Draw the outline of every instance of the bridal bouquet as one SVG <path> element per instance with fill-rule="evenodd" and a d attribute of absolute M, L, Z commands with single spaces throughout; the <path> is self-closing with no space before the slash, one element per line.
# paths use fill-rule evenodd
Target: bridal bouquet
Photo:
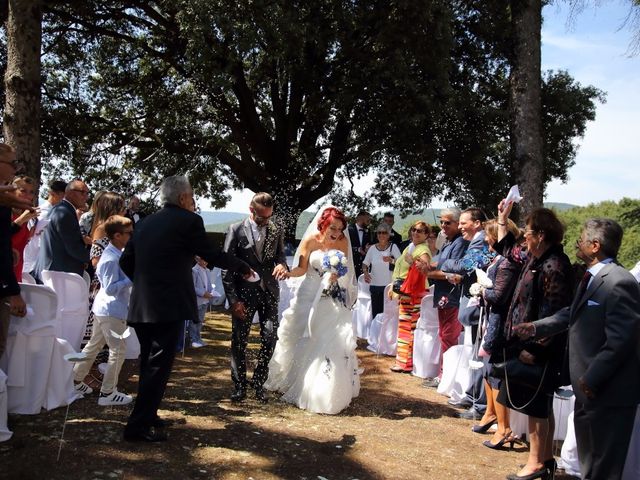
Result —
<path fill-rule="evenodd" d="M 342 252 L 337 250 L 331 250 L 324 254 L 322 262 L 322 268 L 324 273 L 335 273 L 339 278 L 345 276 L 348 271 L 348 260 Z M 340 287 L 337 282 L 329 283 L 328 282 L 323 290 L 323 294 L 329 296 L 335 300 L 341 302 L 346 308 L 346 292 L 345 288 Z"/>

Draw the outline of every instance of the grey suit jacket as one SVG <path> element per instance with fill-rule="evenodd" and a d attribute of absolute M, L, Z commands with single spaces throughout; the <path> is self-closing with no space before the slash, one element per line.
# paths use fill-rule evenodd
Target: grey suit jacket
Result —
<path fill-rule="evenodd" d="M 82 276 L 85 266 L 89 261 L 89 251 L 83 240 L 75 208 L 72 204 L 64 200 L 51 209 L 48 218 L 49 222 L 42 235 L 39 256 L 34 269 L 37 278 L 40 278 L 40 273 L 45 270 L 75 273 Z"/>
<path fill-rule="evenodd" d="M 262 253 L 258 252 L 252 238 L 249 217 L 243 221 L 230 225 L 225 240 L 224 251 L 249 264 L 253 270 L 259 274 L 262 282 L 248 282 L 239 275 L 228 270 L 222 270 L 222 276 L 223 284 L 226 296 L 231 304 L 239 301 L 248 302 L 259 297 L 251 293 L 262 285 L 275 297 L 276 302 L 279 298 L 279 283 L 272 275 L 273 268 L 278 264 L 287 265 L 284 247 L 284 232 L 272 222 L 267 224 L 266 235 Z"/>
<path fill-rule="evenodd" d="M 572 385 L 577 399 L 587 406 L 591 404 L 603 406 L 633 406 L 640 403 L 640 287 L 632 275 L 621 266 L 613 263 L 604 266 L 592 280 L 586 292 L 579 299 L 577 294 L 571 306 L 561 310 L 552 316 L 536 321 L 536 337 L 543 337 L 569 329 L 569 350 L 568 361 Z M 588 400 L 579 387 L 578 382 L 581 377 L 594 392 L 594 399 Z"/>

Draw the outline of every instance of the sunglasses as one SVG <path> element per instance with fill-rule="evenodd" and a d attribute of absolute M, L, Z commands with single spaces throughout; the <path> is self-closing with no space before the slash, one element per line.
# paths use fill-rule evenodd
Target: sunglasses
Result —
<path fill-rule="evenodd" d="M 416 233 L 424 234 L 428 232 L 427 231 L 423 229 L 411 228 L 411 232 Z"/>
<path fill-rule="evenodd" d="M 382 231 L 377 231 L 379 232 L 375 232 L 379 235 L 388 235 L 389 233 L 390 232 Z"/>
<path fill-rule="evenodd" d="M 451 221 L 445 221 L 441 220 L 440 223 L 442 225 L 448 226 L 449 225 L 453 222 Z"/>

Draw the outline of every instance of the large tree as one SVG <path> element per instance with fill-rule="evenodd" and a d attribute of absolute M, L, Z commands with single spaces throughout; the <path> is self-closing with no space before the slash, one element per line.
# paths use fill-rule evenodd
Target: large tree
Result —
<path fill-rule="evenodd" d="M 443 2 L 248 1 L 234 3 L 207 0 L 159 1 L 80 1 L 69 5 L 49 6 L 47 20 L 48 77 L 45 86 L 53 129 L 64 127 L 73 166 L 93 176 L 116 173 L 122 181 L 133 181 L 133 172 L 146 180 L 174 173 L 189 173 L 199 193 L 205 193 L 220 206 L 229 187 L 271 191 L 295 215 L 332 190 L 337 171 L 364 174 L 392 153 L 398 161 L 420 159 L 433 164 L 435 156 L 418 132 L 428 132 L 439 119 L 447 100 L 451 41 L 449 23 L 452 14 Z"/>
<path fill-rule="evenodd" d="M 196 0 L 168 1 L 127 0 L 123 1 L 46 0 L 45 7 L 43 58 L 43 143 L 48 175 L 68 169 L 87 178 L 94 188 L 111 188 L 122 191 L 154 190 L 164 174 L 189 173 L 198 193 L 208 195 L 216 206 L 223 206 L 229 187 L 273 191 L 289 209 L 290 225 L 298 212 L 333 189 L 336 178 L 356 181 L 369 172 L 379 173 L 374 189 L 360 203 L 347 193 L 339 199 L 353 208 L 370 201 L 407 210 L 424 207 L 437 195 L 460 204 L 492 207 L 515 176 L 510 152 L 508 83 L 510 74 L 511 16 L 504 2 L 473 0 L 418 2 L 351 2 L 328 0 L 314 2 L 266 1 L 238 2 L 229 10 L 228 2 Z M 545 162 L 543 182 L 564 176 L 575 155 L 574 137 L 582 133 L 587 120 L 593 118 L 597 89 L 581 87 L 563 72 L 547 74 L 542 85 Z"/>
<path fill-rule="evenodd" d="M 25 165 L 25 173 L 39 180 L 41 171 L 40 156 L 40 109 L 41 87 L 40 63 L 41 29 L 42 15 L 41 0 L 8 0 L 6 18 L 6 68 L 4 74 L 4 88 L 5 98 L 3 114 L 3 127 L 4 141 L 16 148 L 18 160 Z"/>

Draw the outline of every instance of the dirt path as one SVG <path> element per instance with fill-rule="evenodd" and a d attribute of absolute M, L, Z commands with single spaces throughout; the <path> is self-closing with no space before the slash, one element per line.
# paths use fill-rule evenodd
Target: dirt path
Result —
<path fill-rule="evenodd" d="M 0 479 L 128 479 L 320 479 L 501 479 L 527 460 L 525 447 L 510 451 L 491 451 L 480 443 L 490 437 L 471 433 L 472 422 L 455 418 L 455 409 L 447 405 L 446 398 L 420 386 L 421 379 L 389 372 L 392 359 L 359 349 L 358 353 L 365 371 L 361 379 L 361 392 L 348 409 L 336 416 L 310 414 L 274 399 L 266 406 L 251 399 L 240 405 L 230 403 L 231 383 L 228 364 L 230 323 L 228 315 L 220 312 L 208 315 L 203 335 L 210 345 L 197 350 L 188 349 L 184 358 L 178 357 L 160 415 L 175 422 L 169 430 L 170 441 L 162 444 L 131 444 L 120 439 L 130 407 L 98 407 L 95 394 L 71 404 L 60 461 L 56 461 L 65 412 L 63 408 L 33 416 L 10 415 L 9 423 L 14 432 L 13 440 L 0 444 Z M 137 362 L 127 361 L 121 375 L 120 389 L 135 394 L 137 378 Z M 254 352 L 258 339 L 252 337 Z"/>

